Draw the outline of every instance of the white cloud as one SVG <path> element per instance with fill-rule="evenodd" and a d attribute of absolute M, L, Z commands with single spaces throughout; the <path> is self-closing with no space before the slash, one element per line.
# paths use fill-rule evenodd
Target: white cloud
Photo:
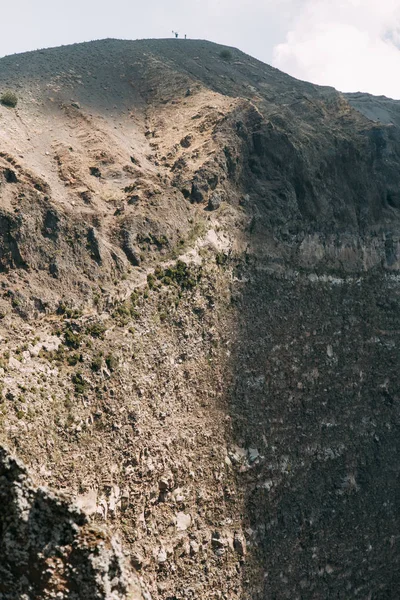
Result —
<path fill-rule="evenodd" d="M 331 85 L 342 91 L 363 91 L 400 99 L 400 7 L 399 0 L 307 0 L 294 20 L 284 43 L 274 46 L 273 65 L 298 78 L 324 85 Z"/>

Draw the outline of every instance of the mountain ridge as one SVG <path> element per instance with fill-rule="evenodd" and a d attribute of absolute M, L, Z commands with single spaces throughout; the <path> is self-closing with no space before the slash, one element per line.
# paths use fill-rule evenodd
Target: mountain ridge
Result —
<path fill-rule="evenodd" d="M 399 520 L 400 132 L 396 118 L 391 125 L 366 118 L 396 113 L 397 102 L 346 94 L 296 80 L 236 50 L 199 40 L 99 41 L 0 59 L 0 93 L 8 87 L 19 95 L 16 109 L 0 106 L 0 489 L 23 490 L 13 495 L 5 492 L 0 538 L 0 564 L 8 564 L 0 592 L 7 599 L 86 598 L 91 585 L 94 598 L 263 600 L 267 598 L 398 598 L 400 553 L 397 538 Z M 22 574 L 17 561 L 7 562 L 9 544 L 24 549 L 18 532 L 29 531 L 31 571 Z M 78 574 L 74 569 L 72 547 L 86 557 Z M 84 511 L 76 529 L 64 515 Z M 21 497 L 29 497 L 29 528 Z M 47 539 L 45 550 L 39 531 L 44 522 Z M 79 576 L 86 585 L 85 598 L 79 589 Z"/>

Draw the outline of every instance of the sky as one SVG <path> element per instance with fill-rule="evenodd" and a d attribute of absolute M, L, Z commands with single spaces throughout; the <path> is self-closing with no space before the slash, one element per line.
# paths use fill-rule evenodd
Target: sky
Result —
<path fill-rule="evenodd" d="M 298 78 L 324 85 L 331 85 L 342 91 L 362 91 L 400 99 L 400 0 L 124 0 L 69 0 L 63 3 L 52 0 L 16 0 L 2 4 L 2 34 L 0 38 L 0 56 L 31 50 L 109 37 L 128 39 L 156 38 L 171 37 L 173 30 L 192 38 L 205 39 L 235 47 Z"/>

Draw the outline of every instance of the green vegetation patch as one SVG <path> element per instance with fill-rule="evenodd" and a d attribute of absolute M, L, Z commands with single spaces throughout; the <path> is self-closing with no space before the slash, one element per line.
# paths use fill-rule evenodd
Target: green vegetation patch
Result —
<path fill-rule="evenodd" d="M 185 262 L 178 260 L 175 264 L 165 269 L 158 267 L 156 268 L 151 281 L 153 285 L 156 279 L 161 281 L 164 285 L 174 285 L 178 287 L 182 290 L 191 290 L 196 286 L 201 276 L 201 269 L 196 274 Z M 151 287 L 149 280 L 149 275 L 148 280 L 149 287 Z"/>
<path fill-rule="evenodd" d="M 75 393 L 79 395 L 84 395 L 87 390 L 88 384 L 81 373 L 79 372 L 75 372 L 71 377 L 72 382 L 74 386 Z"/>
<path fill-rule="evenodd" d="M 105 361 L 108 369 L 112 372 L 116 370 L 118 367 L 118 362 L 119 364 L 118 358 L 114 355 L 110 353 L 105 357 Z"/>
<path fill-rule="evenodd" d="M 100 372 L 103 362 L 103 356 L 102 352 L 101 352 L 96 355 L 95 355 L 91 364 L 91 368 L 93 372 Z"/>
<path fill-rule="evenodd" d="M 82 335 L 79 333 L 74 331 L 70 325 L 69 325 L 65 328 L 64 335 L 64 344 L 69 347 L 75 349 L 79 348 L 80 345 L 82 341 Z"/>
<path fill-rule="evenodd" d="M 231 51 L 227 49 L 222 49 L 219 54 L 220 58 L 228 62 L 232 60 L 233 57 Z"/>
<path fill-rule="evenodd" d="M 8 107 L 15 108 L 18 102 L 18 97 L 15 93 L 10 90 L 7 90 L 1 94 L 0 99 L 1 104 Z"/>
<path fill-rule="evenodd" d="M 96 323 L 89 324 L 86 329 L 86 332 L 93 337 L 103 339 L 104 337 L 104 333 L 105 333 L 107 329 L 103 323 L 99 322 L 94 322 Z"/>

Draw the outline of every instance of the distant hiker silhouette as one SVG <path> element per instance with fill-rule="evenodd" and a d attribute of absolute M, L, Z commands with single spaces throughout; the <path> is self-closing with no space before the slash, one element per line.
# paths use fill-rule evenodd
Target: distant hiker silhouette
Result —
<path fill-rule="evenodd" d="M 172 32 L 177 40 L 177 37 L 178 39 L 179 33 L 177 32 L 172 31 Z"/>

